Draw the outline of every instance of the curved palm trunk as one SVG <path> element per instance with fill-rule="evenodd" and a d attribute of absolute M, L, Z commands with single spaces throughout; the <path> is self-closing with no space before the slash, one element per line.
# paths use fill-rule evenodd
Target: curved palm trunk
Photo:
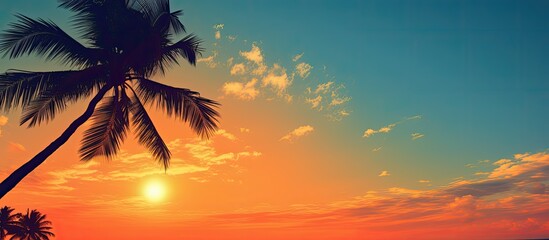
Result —
<path fill-rule="evenodd" d="M 90 102 L 87 108 L 83 114 L 72 122 L 66 130 L 56 139 L 34 157 L 9 175 L 0 185 L 0 199 L 17 185 L 21 180 L 42 163 L 69 139 L 75 131 L 91 117 L 94 111 L 96 106 L 106 93 L 111 87 L 107 85 L 101 88 L 95 97 Z"/>

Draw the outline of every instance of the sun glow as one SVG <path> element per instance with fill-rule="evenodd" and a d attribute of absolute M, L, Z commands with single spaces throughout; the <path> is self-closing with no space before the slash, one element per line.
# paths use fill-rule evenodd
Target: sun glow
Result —
<path fill-rule="evenodd" d="M 146 198 L 150 201 L 157 202 L 163 200 L 165 196 L 166 192 L 165 185 L 160 181 L 156 180 L 152 180 L 145 185 L 143 193 Z"/>

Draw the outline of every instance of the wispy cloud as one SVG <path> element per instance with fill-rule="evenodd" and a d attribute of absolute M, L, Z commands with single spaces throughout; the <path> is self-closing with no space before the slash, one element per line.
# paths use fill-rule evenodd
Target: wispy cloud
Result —
<path fill-rule="evenodd" d="M 412 133 L 411 136 L 412 140 L 416 140 L 420 138 L 424 137 L 424 134 L 418 133 Z"/>
<path fill-rule="evenodd" d="M 390 176 L 389 172 L 384 170 L 385 171 L 383 171 L 377 176 L 383 177 Z"/>
<path fill-rule="evenodd" d="M 319 111 L 323 109 L 323 106 L 321 105 L 323 97 L 319 95 L 314 98 L 306 98 L 306 102 L 311 104 L 311 108 L 319 110 Z"/>
<path fill-rule="evenodd" d="M 318 84 L 314 92 L 314 94 L 325 94 L 329 93 L 332 88 L 334 84 L 334 82 L 330 81 L 329 82 Z"/>
<path fill-rule="evenodd" d="M 281 138 L 280 141 L 292 141 L 297 138 L 307 135 L 314 131 L 314 127 L 313 127 L 309 125 L 303 125 L 305 126 L 300 126 Z"/>
<path fill-rule="evenodd" d="M 258 45 L 257 46 L 254 42 L 250 51 L 240 51 L 240 55 L 246 59 L 258 65 L 263 65 L 263 62 L 264 58 L 261 50 Z"/>
<path fill-rule="evenodd" d="M 230 71 L 230 74 L 233 75 L 242 75 L 246 73 L 246 67 L 244 63 L 241 63 L 233 65 Z"/>
<path fill-rule="evenodd" d="M 228 132 L 228 131 L 224 129 L 220 129 L 215 132 L 216 135 L 222 136 L 227 139 L 233 141 L 237 140 L 236 136 L 233 134 Z"/>
<path fill-rule="evenodd" d="M 214 35 L 215 39 L 219 40 L 220 38 L 221 40 L 221 31 L 224 27 L 224 24 L 216 24 L 212 27 L 216 30 Z"/>
<path fill-rule="evenodd" d="M 216 58 L 218 54 L 215 50 L 214 52 L 213 50 L 212 55 L 211 55 L 207 57 L 199 58 L 197 60 L 198 63 L 203 63 L 207 65 L 208 67 L 213 68 L 217 67 L 218 63 L 216 60 Z"/>
<path fill-rule="evenodd" d="M 363 137 L 367 138 L 370 137 L 375 134 L 380 133 L 387 133 L 391 131 L 397 124 L 390 124 L 384 127 L 379 128 L 378 130 L 370 129 L 365 130 Z"/>
<path fill-rule="evenodd" d="M 303 62 L 302 62 L 296 65 L 296 72 L 302 79 L 306 79 L 309 75 L 311 71 L 313 68 L 310 64 Z"/>
<path fill-rule="evenodd" d="M 412 120 L 421 119 L 421 115 L 416 115 L 418 116 L 409 117 L 405 118 L 405 119 L 398 122 L 387 125 L 376 130 L 376 129 L 369 128 L 364 131 L 363 136 L 364 138 L 368 138 L 376 134 L 383 133 L 388 133 L 394 129 L 397 125 L 401 124 L 406 121 Z M 415 133 L 411 135 L 416 137 L 415 139 L 423 137 L 422 133 L 418 135 L 413 135 L 419 133 Z"/>
<path fill-rule="evenodd" d="M 279 94 L 282 94 L 291 84 L 291 80 L 289 79 L 285 68 L 277 64 L 274 64 L 272 68 L 270 69 L 268 74 L 262 79 L 262 82 L 263 86 L 269 86 L 276 90 Z"/>
<path fill-rule="evenodd" d="M 26 150 L 25 146 L 19 143 L 12 142 L 8 142 L 8 151 L 11 152 L 22 152 L 26 151 Z"/>
<path fill-rule="evenodd" d="M 333 81 L 328 81 L 326 82 L 317 84 L 314 88 L 310 87 L 306 89 L 307 97 L 305 98 L 305 102 L 310 105 L 311 109 L 315 109 L 319 111 L 326 111 L 329 113 L 328 116 L 331 120 L 340 120 L 350 115 L 350 112 L 345 108 L 345 104 L 349 102 L 351 98 L 341 93 L 342 89 L 345 88 L 343 84 L 338 85 Z"/>
<path fill-rule="evenodd" d="M 260 93 L 258 89 L 256 87 L 258 81 L 257 79 L 253 79 L 248 82 L 244 83 L 238 82 L 226 82 L 223 86 L 222 90 L 225 95 L 232 95 L 244 100 L 252 100 L 256 98 L 259 94 Z"/>
<path fill-rule="evenodd" d="M 411 239 L 437 239 L 444 235 L 447 239 L 524 238 L 538 238 L 545 235 L 549 230 L 549 197 L 549 190 L 544 182 L 548 180 L 547 178 L 530 178 L 547 172 L 549 153 L 538 153 L 513 157 L 514 166 L 520 166 L 521 170 L 512 170 L 500 178 L 494 179 L 488 176 L 475 180 L 463 180 L 430 190 L 419 190 L 395 187 L 379 191 L 370 191 L 350 199 L 324 204 L 297 205 L 285 210 L 270 209 L 266 211 L 246 211 L 237 213 L 212 215 L 204 221 L 219 227 L 239 229 L 243 226 L 277 230 L 284 229 L 323 229 L 322 234 L 336 234 L 344 230 L 351 230 L 359 236 L 374 236 L 381 239 L 398 239 L 404 236 Z M 492 172 L 500 172 L 499 167 L 510 162 L 501 161 Z M 419 180 L 420 183 L 429 184 L 429 180 Z"/>
<path fill-rule="evenodd" d="M 297 62 L 304 54 L 305 53 L 303 53 L 295 55 L 292 59 L 293 62 Z"/>
<path fill-rule="evenodd" d="M 225 96 L 234 96 L 242 100 L 253 100 L 260 96 L 264 97 L 268 100 L 281 99 L 291 104 L 296 99 L 302 103 L 309 104 L 311 108 L 323 113 L 330 120 L 339 121 L 349 116 L 351 112 L 348 108 L 348 103 L 352 100 L 344 92 L 344 85 L 336 82 L 335 77 L 328 75 L 325 65 L 322 69 L 317 70 L 310 63 L 302 61 L 304 53 L 297 54 L 291 59 L 293 64 L 288 64 L 280 61 L 274 62 L 268 62 L 262 47 L 263 42 L 252 42 L 249 48 L 240 49 L 235 52 L 221 48 L 224 45 L 216 44 L 225 39 L 220 31 L 224 29 L 224 24 L 214 25 L 216 33 L 216 40 L 212 54 L 199 61 L 210 67 L 226 67 L 230 75 L 237 78 L 223 83 L 221 90 Z M 295 78 L 312 79 L 311 81 L 302 81 L 294 83 Z M 216 60 L 221 56 L 226 57 L 226 64 Z M 229 34 L 227 41 L 233 42 L 236 38 Z M 250 44 L 245 40 L 241 41 L 245 44 Z M 311 78 L 314 73 L 315 78 Z"/>
<path fill-rule="evenodd" d="M 209 140 L 195 139 L 175 139 L 167 144 L 173 153 L 169 168 L 165 171 L 148 152 L 130 153 L 122 151 L 115 160 L 108 163 L 109 167 L 102 167 L 98 161 L 94 160 L 79 164 L 75 164 L 63 169 L 59 169 L 49 172 L 36 185 L 46 191 L 53 193 L 57 191 L 75 190 L 83 182 L 95 182 L 99 184 L 105 182 L 134 180 L 156 175 L 180 176 L 185 175 L 208 180 L 216 176 L 215 173 L 221 168 L 227 173 L 232 172 L 228 169 L 233 169 L 235 173 L 239 173 L 238 161 L 243 158 L 256 158 L 262 156 L 261 152 L 254 150 L 250 147 L 241 145 L 235 135 L 224 129 L 219 129 Z M 226 139 L 232 142 L 230 147 L 225 146 L 221 148 L 214 142 Z"/>

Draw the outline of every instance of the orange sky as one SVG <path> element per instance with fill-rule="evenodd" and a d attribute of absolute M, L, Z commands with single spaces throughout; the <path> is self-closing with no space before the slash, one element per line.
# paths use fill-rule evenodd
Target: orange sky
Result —
<path fill-rule="evenodd" d="M 547 150 L 547 94 L 546 73 L 540 70 L 529 75 L 502 74 L 496 60 L 506 59 L 495 55 L 478 69 L 496 69 L 487 73 L 476 69 L 475 56 L 466 55 L 466 61 L 457 60 L 440 68 L 431 67 L 448 59 L 429 56 L 454 51 L 450 40 L 467 37 L 468 55 L 486 37 L 499 37 L 497 30 L 478 33 L 477 28 L 493 23 L 472 13 L 474 26 L 458 18 L 458 27 L 454 34 L 451 21 L 442 27 L 424 27 L 421 16 L 414 15 L 412 21 L 398 21 L 402 15 L 375 4 L 365 7 L 360 3 L 348 1 L 344 4 L 320 3 L 311 13 L 291 16 L 276 23 L 261 21 L 257 14 L 269 20 L 283 13 L 309 9 L 308 2 L 282 2 L 265 6 L 253 2 L 217 3 L 235 11 L 223 11 L 204 3 L 173 4 L 187 11 L 183 22 L 203 38 L 206 51 L 195 68 L 184 64 L 155 79 L 163 83 L 192 89 L 222 103 L 220 128 L 211 139 L 200 139 L 184 124 L 151 109 L 151 117 L 173 154 L 170 167 L 166 172 L 130 134 L 118 156 L 110 161 L 100 158 L 85 162 L 78 161 L 79 142 L 87 125 L 80 128 L 71 139 L 0 201 L 0 206 L 8 205 L 21 212 L 28 208 L 44 212 L 52 222 L 57 239 L 285 239 L 504 239 L 549 237 L 549 154 Z M 52 122 L 33 128 L 19 125 L 20 110 L 0 113 L 0 178 L 4 178 L 54 139 L 74 119 L 83 112 L 86 105 L 82 102 L 72 105 Z M 29 6 L 16 2 L 0 2 L 0 17 L 3 30 L 15 8 L 33 17 L 49 17 L 66 25 L 67 13 L 36 0 L 37 5 Z M 59 69 L 64 67 L 33 58 L 12 60 L 0 59 L 0 72 L 14 67 L 29 70 Z M 315 25 L 295 22 L 303 20 L 329 26 L 340 23 L 339 36 L 350 37 L 337 50 L 330 44 L 333 36 L 318 37 Z M 150 181 L 160 182 L 166 194 L 159 200 L 151 199 L 143 192 Z M 391 56 L 392 50 L 403 45 L 390 42 L 410 38 L 410 49 Z M 463 65 L 468 66 L 460 82 L 447 79 Z M 518 80 L 502 79 L 501 89 L 485 86 L 499 81 L 502 75 L 525 77 Z M 277 26 L 285 26 L 292 39 L 278 40 Z M 441 18 L 437 11 L 419 6 L 431 20 Z M 493 18 L 508 18 L 506 8 L 495 11 Z M 469 1 L 463 8 L 476 10 L 485 8 Z M 525 27 L 521 31 L 538 35 L 546 32 Z M 529 64 L 538 55 L 524 53 Z M 362 15 L 363 9 L 373 9 L 374 15 Z M 370 40 L 379 37 L 369 45 L 354 41 Z M 329 21 L 325 17 L 329 12 L 338 16 Z M 439 46 L 427 41 L 443 38 Z M 264 28 L 262 24 L 272 24 L 274 32 Z M 482 82 L 466 74 L 482 75 Z M 449 11 L 445 3 L 435 8 Z M 528 38 L 523 41 L 534 45 L 538 42 Z M 375 56 L 377 49 L 383 49 L 384 54 Z M 507 49 L 497 45 L 495 53 Z M 514 33 L 514 25 L 504 30 Z M 520 48 L 518 54 L 531 51 Z M 245 18 L 258 17 L 256 22 Z M 432 82 L 420 80 L 432 77 Z"/>

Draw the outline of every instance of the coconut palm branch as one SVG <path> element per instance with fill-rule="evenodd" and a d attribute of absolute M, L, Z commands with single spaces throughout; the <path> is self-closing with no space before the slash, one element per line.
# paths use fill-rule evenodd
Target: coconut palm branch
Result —
<path fill-rule="evenodd" d="M 21 214 L 13 214 L 14 209 L 10 207 L 6 206 L 0 209 L 0 240 L 4 240 L 5 239 L 7 235 L 12 234 L 17 227 L 17 220 L 20 215 Z"/>
<path fill-rule="evenodd" d="M 147 112 L 147 107 L 155 107 L 168 115 L 186 122 L 192 130 L 202 137 L 209 137 L 217 128 L 219 115 L 216 108 L 220 105 L 215 101 L 203 97 L 197 92 L 188 89 L 169 86 L 155 81 L 150 77 L 165 73 L 169 67 L 179 64 L 179 59 L 184 59 L 192 65 L 196 64 L 197 56 L 201 54 L 200 40 L 191 33 L 176 40 L 177 35 L 186 32 L 179 18 L 181 11 L 171 11 L 169 0 L 59 0 L 59 6 L 73 12 L 72 24 L 79 32 L 82 43 L 65 32 L 51 21 L 31 18 L 20 14 L 16 15 L 17 21 L 0 35 L 0 50 L 5 57 L 14 58 L 32 54 L 70 66 L 72 70 L 44 72 L 10 70 L 0 76 L 0 111 L 22 109 L 21 123 L 33 127 L 53 120 L 57 114 L 67 109 L 71 104 L 84 99 L 90 99 L 87 107 L 83 114 L 74 120 L 61 135 L 29 161 L 16 170 L 0 184 L 0 198 L 12 189 L 25 177 L 68 140 L 81 125 L 90 120 L 90 128 L 85 131 L 79 151 L 81 159 L 86 161 L 100 156 L 111 158 L 116 156 L 129 131 L 135 130 L 138 142 L 146 147 L 159 162 L 167 169 L 169 165 L 171 154 Z"/>
<path fill-rule="evenodd" d="M 55 234 L 51 232 L 52 227 L 50 226 L 52 225 L 51 221 L 46 220 L 46 215 L 41 213 L 36 210 L 29 211 L 28 209 L 26 214 L 21 214 L 18 218 L 16 222 L 16 227 L 11 236 L 10 240 L 47 240 L 51 237 L 55 237 Z"/>

